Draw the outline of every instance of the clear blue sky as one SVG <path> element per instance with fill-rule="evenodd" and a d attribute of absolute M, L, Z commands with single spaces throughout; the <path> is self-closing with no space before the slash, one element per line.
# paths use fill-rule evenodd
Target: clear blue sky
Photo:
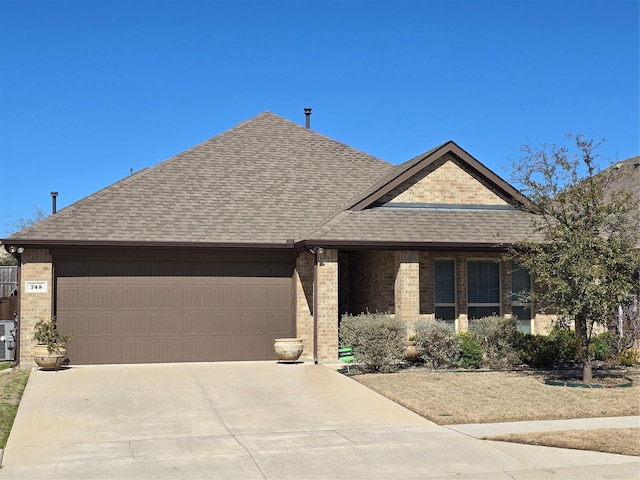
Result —
<path fill-rule="evenodd" d="M 32 215 L 35 205 L 50 213 L 50 191 L 57 190 L 60 209 L 140 169 L 153 165 L 267 110 L 304 125 L 303 107 L 313 107 L 312 129 L 392 163 L 400 163 L 450 139 L 508 180 L 511 159 L 518 159 L 520 144 L 560 143 L 567 132 L 607 138 L 601 153 L 615 161 L 639 155 L 639 0 L 279 0 L 210 1 L 197 0 L 0 0 L 0 164 L 2 175 L 0 203 L 0 234 L 7 234 L 6 224 Z"/>

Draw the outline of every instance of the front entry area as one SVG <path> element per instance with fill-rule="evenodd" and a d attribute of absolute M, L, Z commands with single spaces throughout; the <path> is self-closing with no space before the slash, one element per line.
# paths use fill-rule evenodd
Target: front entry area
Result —
<path fill-rule="evenodd" d="M 256 360 L 274 359 L 273 342 L 275 338 L 295 336 L 295 324 L 292 311 L 292 262 L 280 259 L 262 260 L 213 260 L 203 261 L 181 260 L 66 259 L 56 262 L 56 314 L 60 332 L 74 336 L 67 348 L 71 364 L 105 364 Z"/>

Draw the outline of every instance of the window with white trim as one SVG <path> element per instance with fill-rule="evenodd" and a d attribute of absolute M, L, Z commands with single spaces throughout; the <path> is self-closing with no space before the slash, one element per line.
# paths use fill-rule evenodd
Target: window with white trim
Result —
<path fill-rule="evenodd" d="M 531 333 L 532 310 L 531 305 L 526 297 L 531 289 L 531 277 L 529 271 L 513 261 L 511 265 L 512 301 L 512 314 L 518 318 L 518 329 L 524 333 Z"/>
<path fill-rule="evenodd" d="M 468 319 L 476 319 L 494 315 L 500 315 L 500 265 L 498 261 L 494 260 L 467 260 L 467 293 Z"/>
<path fill-rule="evenodd" d="M 434 261 L 434 272 L 435 318 L 446 322 L 455 327 L 456 311 L 455 286 L 455 261 L 451 259 L 438 259 Z"/>

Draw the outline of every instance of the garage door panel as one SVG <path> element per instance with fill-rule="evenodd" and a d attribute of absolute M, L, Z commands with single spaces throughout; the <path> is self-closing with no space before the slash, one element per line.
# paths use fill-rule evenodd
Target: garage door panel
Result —
<path fill-rule="evenodd" d="M 274 359 L 273 338 L 295 335 L 292 313 L 292 265 L 283 263 L 270 265 L 254 262 L 229 262 L 221 264 L 193 264 L 189 262 L 154 262 L 153 266 L 144 262 L 93 262 L 60 262 L 57 271 L 57 315 L 61 331 L 75 336 L 67 348 L 72 363 L 127 363 Z M 197 274 L 189 275 L 190 269 Z"/>

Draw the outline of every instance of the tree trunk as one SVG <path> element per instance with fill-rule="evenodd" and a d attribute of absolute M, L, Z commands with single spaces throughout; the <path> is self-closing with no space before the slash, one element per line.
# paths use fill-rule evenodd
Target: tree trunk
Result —
<path fill-rule="evenodd" d="M 575 329 L 580 343 L 583 371 L 583 383 L 588 384 L 592 383 L 593 378 L 592 373 L 592 368 L 589 349 L 589 341 L 587 329 L 587 319 L 578 317 L 575 320 Z"/>

